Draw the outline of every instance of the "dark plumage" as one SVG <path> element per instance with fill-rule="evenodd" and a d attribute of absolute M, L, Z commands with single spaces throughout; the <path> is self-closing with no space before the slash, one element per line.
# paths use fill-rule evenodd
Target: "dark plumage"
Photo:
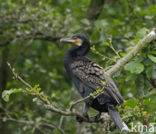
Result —
<path fill-rule="evenodd" d="M 81 95 L 82 97 L 86 97 L 98 89 L 104 89 L 104 93 L 100 95 L 96 98 L 95 99 L 91 98 L 90 98 L 85 101 L 85 105 L 84 112 L 83 111 L 84 116 L 88 117 L 87 111 L 88 112 L 88 107 L 92 107 L 98 111 L 99 111 L 99 115 L 97 116 L 98 118 L 102 111 L 103 112 L 109 112 L 109 113 L 116 124 L 120 129 L 124 131 L 128 131 L 128 129 L 125 123 L 121 121 L 120 117 L 118 113 L 115 108 L 116 105 L 121 105 L 124 101 L 121 95 L 112 79 L 108 76 L 102 67 L 97 64 L 86 57 L 85 56 L 88 52 L 90 49 L 90 43 L 87 37 L 78 33 L 71 38 L 63 38 L 62 37 L 61 42 L 66 42 L 71 43 L 76 45 L 78 46 L 72 47 L 66 52 L 66 53 L 64 57 L 64 65 L 67 72 L 74 83 L 77 89 Z M 101 81 L 103 81 L 103 85 Z"/>

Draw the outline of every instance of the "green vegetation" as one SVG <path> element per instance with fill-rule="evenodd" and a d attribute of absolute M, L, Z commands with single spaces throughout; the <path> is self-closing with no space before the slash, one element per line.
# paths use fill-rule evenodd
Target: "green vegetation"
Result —
<path fill-rule="evenodd" d="M 0 0 L 0 97 L 0 134 L 55 134 L 64 133 L 68 134 L 81 133 L 85 133 L 79 127 L 75 120 L 75 116 L 64 116 L 46 109 L 44 102 L 48 105 L 49 101 L 52 105 L 62 110 L 66 110 L 70 107 L 74 100 L 78 100 L 77 94 L 74 93 L 72 84 L 64 69 L 63 60 L 64 53 L 69 49 L 70 45 L 58 42 L 61 37 L 70 36 L 76 33 L 84 33 L 88 35 L 92 45 L 91 51 L 87 56 L 91 59 L 99 64 L 106 70 L 110 69 L 116 62 L 134 48 L 138 41 L 151 31 L 155 27 L 156 17 L 156 2 L 153 0 L 116 0 L 116 1 L 102 0 L 95 2 L 96 0 L 21 0 Z M 139 123 L 147 126 L 151 123 L 156 121 L 156 42 L 154 41 L 147 45 L 131 60 L 121 69 L 112 76 L 125 100 L 125 109 L 118 107 L 122 118 L 130 128 L 132 123 L 136 124 Z M 104 123 L 83 123 L 87 126 L 87 130 L 94 134 L 103 132 Z M 30 84 L 30 87 L 25 85 L 18 80 L 13 75 L 7 64 L 7 60 L 11 64 L 13 71 Z M 107 130 L 114 132 L 121 132 L 117 129 L 109 130 L 109 126 Z M 92 115 L 96 112 L 91 109 L 90 114 Z"/>

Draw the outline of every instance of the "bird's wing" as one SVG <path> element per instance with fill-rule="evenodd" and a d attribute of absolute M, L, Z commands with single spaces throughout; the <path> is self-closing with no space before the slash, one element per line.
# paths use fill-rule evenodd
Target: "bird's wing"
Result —
<path fill-rule="evenodd" d="M 123 99 L 121 95 L 113 81 L 105 72 L 103 68 L 94 62 L 85 57 L 80 57 L 73 61 L 73 62 L 70 67 L 71 67 L 72 72 L 77 78 L 81 80 L 81 82 L 88 86 L 89 87 L 95 90 L 100 89 L 98 88 L 103 89 L 104 87 L 104 94 L 108 95 L 109 96 L 119 104 L 121 104 L 123 101 Z"/>

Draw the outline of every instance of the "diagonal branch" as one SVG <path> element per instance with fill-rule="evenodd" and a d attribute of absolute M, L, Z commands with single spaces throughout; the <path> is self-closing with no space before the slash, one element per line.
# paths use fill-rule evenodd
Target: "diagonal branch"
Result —
<path fill-rule="evenodd" d="M 103 90 L 105 86 L 104 84 L 103 87 L 100 91 L 96 92 L 98 91 L 96 91 L 92 93 L 90 93 L 87 97 L 83 98 L 80 99 L 72 103 L 72 105 L 71 105 L 69 110 L 72 111 L 73 107 L 78 104 L 85 101 L 86 100 L 92 97 L 93 98 L 95 99 L 96 98 L 101 94 L 103 93 Z"/>
<path fill-rule="evenodd" d="M 10 69 L 12 73 L 16 80 L 17 79 L 21 81 L 21 82 L 29 88 L 31 88 L 29 89 L 33 88 L 30 84 L 23 80 L 14 70 L 11 66 L 11 65 L 8 61 L 7 64 Z"/>
<path fill-rule="evenodd" d="M 139 41 L 133 49 L 132 51 L 131 51 L 125 56 L 118 61 L 112 68 L 107 71 L 107 75 L 108 74 L 111 76 L 115 73 L 121 69 L 121 67 L 122 67 L 134 57 L 135 57 L 140 50 L 146 45 L 152 41 L 156 40 L 156 28 L 153 29 L 153 30 L 142 39 Z"/>
<path fill-rule="evenodd" d="M 75 116 L 79 117 L 85 122 L 94 123 L 92 122 L 96 122 L 98 121 L 94 118 L 96 117 L 90 117 L 89 119 L 84 116 L 78 112 L 74 109 L 72 111 L 66 110 L 67 111 L 63 110 L 59 109 L 61 108 L 57 108 L 51 104 L 51 103 L 45 95 L 40 93 L 36 91 L 30 92 L 26 90 L 27 93 L 37 97 L 43 102 L 45 107 L 51 111 L 57 113 L 61 115 L 70 116 Z M 33 87 L 19 76 L 12 67 L 10 63 L 8 61 L 7 64 L 11 71 L 14 77 L 22 83 L 27 87 L 30 89 L 33 89 Z M 100 121 L 101 121 L 101 119 L 97 120 Z"/>

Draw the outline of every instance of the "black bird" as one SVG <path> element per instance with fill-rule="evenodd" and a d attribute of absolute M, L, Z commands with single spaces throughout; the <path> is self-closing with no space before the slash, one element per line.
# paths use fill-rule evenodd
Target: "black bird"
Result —
<path fill-rule="evenodd" d="M 70 48 L 66 53 L 64 57 L 64 65 L 67 72 L 70 77 L 74 83 L 78 91 L 81 95 L 82 97 L 86 97 L 88 96 L 95 91 L 99 89 L 103 89 L 104 93 L 100 94 L 96 99 L 90 98 L 86 100 L 85 99 L 85 104 L 83 114 L 86 117 L 88 117 L 88 108 L 91 107 L 99 111 L 99 114 L 95 117 L 99 118 L 101 114 L 101 112 L 108 112 L 115 123 L 122 131 L 129 131 L 128 127 L 127 126 L 121 119 L 115 107 L 117 105 L 121 105 L 124 101 L 118 89 L 113 81 L 106 73 L 102 67 L 97 64 L 86 57 L 85 56 L 89 51 L 91 45 L 89 39 L 84 35 L 80 34 L 76 34 L 70 38 L 63 38 L 59 41 L 63 42 L 75 44 L 76 46 Z"/>

